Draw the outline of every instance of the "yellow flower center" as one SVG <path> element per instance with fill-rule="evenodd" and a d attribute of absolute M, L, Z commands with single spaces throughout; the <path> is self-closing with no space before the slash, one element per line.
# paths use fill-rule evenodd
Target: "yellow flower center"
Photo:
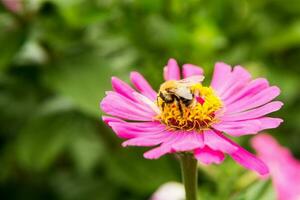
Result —
<path fill-rule="evenodd" d="M 215 93 L 211 87 L 207 87 L 203 86 L 199 83 L 195 83 L 180 89 L 180 95 L 175 91 L 179 89 L 167 88 L 162 85 L 157 98 L 157 104 L 161 112 L 156 118 L 166 125 L 171 129 L 176 130 L 194 130 L 201 131 L 207 129 L 209 129 L 212 124 L 217 122 L 218 120 L 216 117 L 215 113 L 222 108 L 222 102 Z M 187 96 L 182 95 L 185 91 Z M 179 84 L 177 87 L 181 87 Z M 189 96 L 189 98 L 185 97 Z"/>

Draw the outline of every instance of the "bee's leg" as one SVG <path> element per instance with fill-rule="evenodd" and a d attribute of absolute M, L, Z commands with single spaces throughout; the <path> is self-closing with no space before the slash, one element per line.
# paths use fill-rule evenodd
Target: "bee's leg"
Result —
<path fill-rule="evenodd" d="M 187 107 L 192 103 L 192 100 L 181 97 L 180 98 L 181 102 Z"/>
<path fill-rule="evenodd" d="M 162 111 L 164 111 L 165 106 L 165 102 L 163 102 L 162 105 Z"/>
<path fill-rule="evenodd" d="M 159 96 L 163 101 L 167 103 L 171 103 L 174 102 L 175 99 L 173 98 L 176 96 L 172 95 L 171 94 L 170 98 L 166 98 L 160 91 Z"/>
<path fill-rule="evenodd" d="M 164 101 L 166 101 L 166 99 L 162 93 L 160 91 L 158 96 Z"/>
<path fill-rule="evenodd" d="M 177 96 L 174 95 L 174 97 L 176 101 L 176 103 L 180 112 L 181 117 L 183 117 L 183 111 L 182 106 L 180 100 Z"/>

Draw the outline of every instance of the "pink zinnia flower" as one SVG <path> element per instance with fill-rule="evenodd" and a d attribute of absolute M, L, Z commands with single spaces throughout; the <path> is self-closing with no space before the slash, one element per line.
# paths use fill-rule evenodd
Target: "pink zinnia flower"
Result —
<path fill-rule="evenodd" d="M 23 8 L 22 1 L 20 0 L 2 0 L 3 5 L 9 10 L 15 13 L 17 13 L 21 12 Z"/>
<path fill-rule="evenodd" d="M 250 73 L 240 66 L 232 67 L 224 63 L 216 63 L 210 87 L 203 86 L 201 82 L 203 78 L 203 68 L 190 64 L 183 65 L 182 73 L 185 80 L 181 80 L 180 69 L 174 59 L 170 59 L 164 70 L 164 77 L 166 82 L 161 85 L 158 93 L 152 88 L 142 75 L 137 72 L 132 72 L 130 78 L 137 91 L 116 77 L 112 77 L 112 86 L 114 91 L 108 91 L 101 103 L 102 111 L 114 117 L 104 116 L 103 119 L 114 131 L 120 138 L 129 139 L 121 145 L 126 146 L 156 146 L 144 154 L 144 158 L 156 159 L 168 153 L 183 152 L 192 152 L 197 160 L 205 164 L 220 163 L 224 160 L 226 154 L 230 155 L 235 161 L 247 168 L 262 174 L 268 173 L 268 169 L 263 162 L 237 144 L 225 137 L 224 132 L 231 136 L 238 136 L 257 133 L 262 130 L 278 127 L 282 120 L 278 118 L 265 117 L 265 115 L 278 110 L 283 104 L 278 101 L 269 102 L 279 95 L 280 89 L 275 86 L 270 86 L 266 79 L 260 78 L 252 80 Z"/>
<path fill-rule="evenodd" d="M 277 193 L 277 198 L 280 200 L 300 200 L 300 161 L 296 160 L 291 153 L 290 150 L 284 147 L 280 146 L 274 138 L 267 134 L 263 134 L 257 136 L 252 139 L 252 145 L 256 150 L 260 158 L 266 163 L 270 170 L 270 174 L 273 182 L 273 184 Z"/>

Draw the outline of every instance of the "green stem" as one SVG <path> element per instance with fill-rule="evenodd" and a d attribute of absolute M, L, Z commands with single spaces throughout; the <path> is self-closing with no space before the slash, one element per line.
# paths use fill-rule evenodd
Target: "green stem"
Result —
<path fill-rule="evenodd" d="M 188 153 L 184 153 L 180 155 L 179 154 L 180 160 L 181 168 L 183 184 L 184 184 L 186 196 L 186 200 L 197 200 L 197 161 L 194 157 L 193 154 Z"/>

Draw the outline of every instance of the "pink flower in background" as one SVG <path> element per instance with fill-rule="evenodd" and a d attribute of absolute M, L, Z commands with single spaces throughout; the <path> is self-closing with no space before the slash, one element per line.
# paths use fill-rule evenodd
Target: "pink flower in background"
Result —
<path fill-rule="evenodd" d="M 224 160 L 226 154 L 230 155 L 235 161 L 247 168 L 256 171 L 261 174 L 268 174 L 268 169 L 263 162 L 237 144 L 225 137 L 224 133 L 234 137 L 256 133 L 262 130 L 278 127 L 283 120 L 264 116 L 270 113 L 279 110 L 283 104 L 278 101 L 271 101 L 281 93 L 278 87 L 269 85 L 268 81 L 264 78 L 252 79 L 250 73 L 240 66 L 232 67 L 224 63 L 216 63 L 210 87 L 203 86 L 201 83 L 203 79 L 203 68 L 190 64 L 183 65 L 182 70 L 183 79 L 181 79 L 180 69 L 175 60 L 171 58 L 164 70 L 165 81 L 157 92 L 152 88 L 142 75 L 137 72 L 131 72 L 130 79 L 136 90 L 118 78 L 112 77 L 112 83 L 113 91 L 108 91 L 101 103 L 102 110 L 110 116 L 103 116 L 104 122 L 108 124 L 120 138 L 128 139 L 121 145 L 126 146 L 156 146 L 144 154 L 144 158 L 156 159 L 168 153 L 185 152 L 192 152 L 196 159 L 205 164 L 220 163 Z"/>
<path fill-rule="evenodd" d="M 291 153 L 287 148 L 280 146 L 274 138 L 267 134 L 263 134 L 257 136 L 252 139 L 252 145 L 256 150 L 259 157 L 266 163 L 270 170 L 270 174 L 279 200 L 300 200 L 300 161 L 296 160 Z"/>
<path fill-rule="evenodd" d="M 17 13 L 21 11 L 23 6 L 22 5 L 22 0 L 2 0 L 3 5 L 9 10 L 15 13 Z"/>
<path fill-rule="evenodd" d="M 183 184 L 175 182 L 168 182 L 159 187 L 157 191 L 153 194 L 150 200 L 184 200 L 185 198 L 185 190 Z"/>

